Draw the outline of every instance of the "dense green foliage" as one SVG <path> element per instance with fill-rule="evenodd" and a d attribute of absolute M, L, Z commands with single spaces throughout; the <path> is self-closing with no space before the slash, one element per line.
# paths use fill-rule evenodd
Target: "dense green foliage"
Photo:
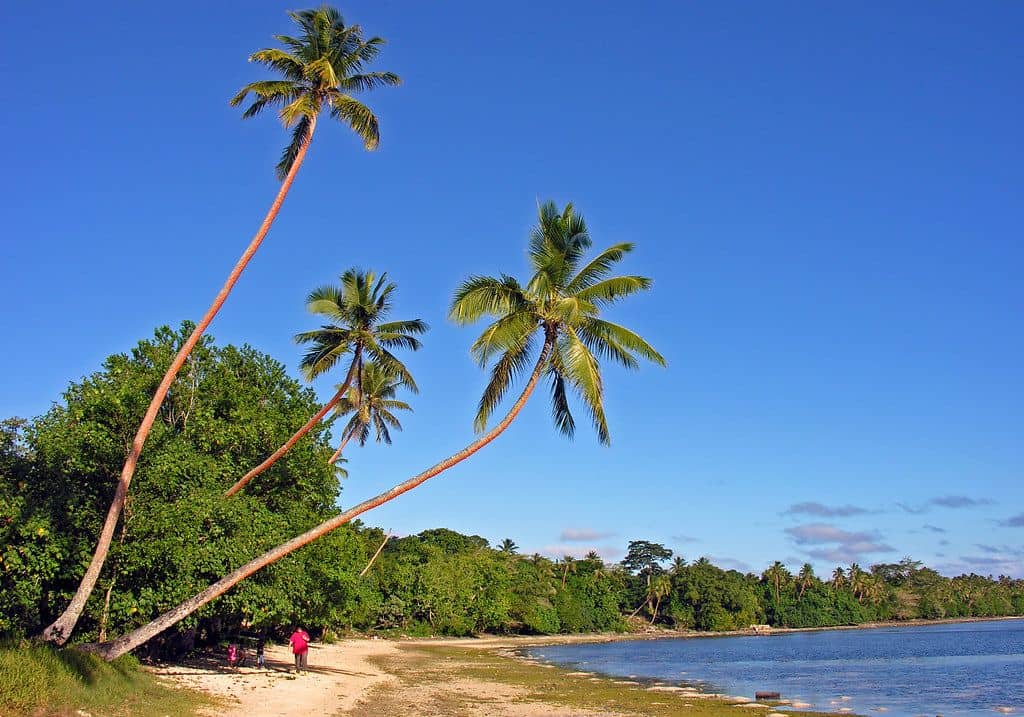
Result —
<path fill-rule="evenodd" d="M 606 564 L 595 553 L 580 559 L 520 555 L 511 539 L 492 549 L 485 539 L 440 529 L 391 540 L 365 577 L 358 576 L 384 538 L 383 532 L 357 523 L 345 526 L 256 575 L 165 634 L 153 647 L 169 654 L 238 631 L 272 631 L 298 620 L 316 630 L 392 630 L 416 634 L 533 633 L 580 632 L 626 629 L 628 616 L 670 627 L 716 630 L 744 628 L 757 622 L 792 627 L 854 624 L 866 621 L 1024 614 L 1024 581 L 971 575 L 946 578 L 914 561 L 838 569 L 828 580 L 819 579 L 808 564 L 794 576 L 778 562 L 759 575 L 720 569 L 704 558 L 688 563 L 657 542 L 633 541 L 621 564 Z M 327 427 L 319 425 L 245 492 L 226 500 L 222 492 L 241 472 L 283 441 L 319 407 L 313 393 L 288 376 L 281 364 L 250 348 L 218 347 L 207 337 L 194 352 L 163 407 L 143 459 L 110 559 L 81 623 L 80 641 L 119 634 L 147 621 L 265 549 L 331 516 L 339 493 L 338 473 L 326 463 L 331 451 Z M 59 403 L 34 421 L 5 420 L 0 440 L 0 634 L 23 635 L 38 632 L 67 601 L 85 567 L 125 451 L 148 395 L 191 326 L 176 332 L 165 327 L 127 353 L 110 356 L 99 371 L 70 386 Z"/>
<path fill-rule="evenodd" d="M 8 717 L 35 717 L 84 714 L 171 717 L 196 714 L 197 708 L 210 706 L 212 699 L 202 694 L 168 686 L 140 668 L 137 661 L 131 656 L 125 656 L 109 664 L 97 656 L 74 650 L 58 650 L 50 646 L 32 646 L 11 642 L 0 645 L 0 713 Z"/>

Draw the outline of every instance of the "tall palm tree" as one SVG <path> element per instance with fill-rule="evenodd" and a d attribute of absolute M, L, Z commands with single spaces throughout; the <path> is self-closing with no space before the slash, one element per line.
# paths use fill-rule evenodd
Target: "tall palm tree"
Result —
<path fill-rule="evenodd" d="M 280 187 L 260 226 L 205 313 L 173 359 L 155 392 L 129 449 L 91 561 L 70 603 L 60 617 L 44 630 L 42 639 L 61 645 L 69 639 L 100 575 L 143 447 L 161 406 L 182 366 L 218 312 L 271 228 L 302 164 L 313 136 L 317 118 L 324 109 L 360 136 L 367 150 L 375 149 L 379 143 L 379 123 L 371 111 L 351 95 L 383 86 L 401 84 L 398 76 L 389 72 L 364 72 L 365 67 L 377 57 L 385 40 L 376 36 L 364 41 L 362 29 L 357 25 L 346 25 L 338 11 L 325 5 L 318 9 L 289 13 L 301 32 L 298 37 L 276 36 L 287 49 L 264 49 L 253 54 L 249 59 L 281 74 L 284 79 L 250 83 L 230 100 L 235 107 L 251 95 L 256 99 L 241 115 L 248 120 L 269 107 L 280 107 L 279 116 L 286 128 L 293 128 L 292 138 L 277 166 Z"/>
<path fill-rule="evenodd" d="M 840 566 L 837 566 L 833 572 L 831 582 L 833 588 L 838 590 L 846 586 L 846 577 L 844 569 Z"/>
<path fill-rule="evenodd" d="M 504 554 L 512 556 L 516 555 L 519 547 L 511 538 L 505 538 L 498 549 Z"/>
<path fill-rule="evenodd" d="M 671 593 L 671 581 L 669 576 L 663 574 L 653 578 L 647 589 L 647 599 L 650 606 L 651 604 L 651 619 L 650 624 L 653 625 L 657 618 L 662 600 Z"/>
<path fill-rule="evenodd" d="M 778 607 L 780 602 L 780 593 L 782 584 L 790 579 L 790 573 L 781 562 L 775 561 L 765 572 L 763 576 L 773 587 L 776 607 Z"/>
<path fill-rule="evenodd" d="M 801 598 L 807 589 L 813 586 L 817 579 L 814 573 L 813 566 L 809 563 L 805 563 L 802 567 L 798 575 L 798 579 L 799 593 L 798 597 Z"/>
<path fill-rule="evenodd" d="M 390 374 L 415 393 L 418 389 L 409 371 L 388 349 L 401 348 L 417 351 L 421 344 L 414 336 L 427 332 L 428 326 L 420 319 L 384 322 L 390 312 L 396 287 L 383 273 L 379 278 L 372 272 L 350 269 L 340 276 L 340 286 L 322 286 L 310 293 L 307 299 L 308 310 L 332 322 L 316 330 L 297 334 L 296 341 L 301 344 L 313 344 L 300 361 L 300 368 L 307 379 L 311 380 L 335 367 L 342 358 L 350 355 L 351 359 L 345 379 L 333 397 L 286 442 L 270 456 L 240 479 L 226 491 L 225 496 L 232 496 L 283 456 L 333 408 L 340 402 L 353 384 L 354 379 L 365 370 L 365 358 L 386 374 Z"/>
<path fill-rule="evenodd" d="M 686 567 L 687 563 L 686 559 L 679 555 L 676 555 L 673 559 L 670 569 L 670 573 L 674 576 L 680 575 Z"/>
<path fill-rule="evenodd" d="M 334 417 L 351 416 L 342 433 L 342 442 L 329 460 L 333 464 L 340 456 L 347 443 L 354 437 L 363 447 L 370 438 L 372 424 L 376 441 L 391 444 L 390 429 L 402 430 L 401 423 L 393 412 L 401 410 L 412 411 L 411 407 L 406 403 L 395 399 L 398 388 L 404 385 L 402 378 L 389 373 L 372 362 L 364 362 L 353 384 L 347 387 L 346 391 L 334 409 Z"/>
<path fill-rule="evenodd" d="M 568 402 L 568 387 L 572 387 L 587 408 L 602 444 L 610 440 L 603 407 L 603 386 L 597 354 L 630 368 L 637 368 L 640 356 L 664 367 L 665 359 L 640 336 L 626 328 L 599 318 L 602 309 L 651 286 L 651 280 L 637 276 L 608 276 L 617 264 L 634 248 L 628 243 L 612 245 L 584 264 L 584 253 L 592 244 L 582 217 L 569 205 L 561 212 L 550 202 L 540 206 L 538 226 L 531 232 L 529 256 L 534 273 L 525 287 L 511 277 L 471 277 L 457 290 L 450 314 L 459 324 L 468 324 L 489 315 L 496 319 L 472 345 L 471 352 L 482 364 L 498 356 L 478 409 L 475 425 L 481 430 L 509 387 L 529 366 L 531 355 L 540 341 L 538 356 L 524 388 L 502 420 L 454 455 L 253 559 L 183 603 L 130 633 L 95 649 L 110 661 L 143 643 L 216 598 L 252 574 L 370 510 L 396 498 L 472 456 L 506 430 L 522 410 L 543 374 L 551 380 L 553 412 L 557 429 L 571 436 L 574 425 Z"/>
<path fill-rule="evenodd" d="M 562 564 L 562 569 L 561 588 L 564 590 L 566 583 L 567 577 L 570 573 L 575 574 L 577 570 L 576 560 L 571 556 L 567 555 L 563 557 Z"/>

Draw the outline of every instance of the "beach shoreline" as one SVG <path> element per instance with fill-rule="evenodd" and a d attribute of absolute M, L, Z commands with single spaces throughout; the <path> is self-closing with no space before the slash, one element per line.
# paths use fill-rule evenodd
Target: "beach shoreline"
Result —
<path fill-rule="evenodd" d="M 351 637 L 332 644 L 313 643 L 306 675 L 293 675 L 291 654 L 285 645 L 267 645 L 267 668 L 228 668 L 221 654 L 203 653 L 180 664 L 163 665 L 147 669 L 181 687 L 204 692 L 218 701 L 202 717 L 241 717 L 254 714 L 269 717 L 296 717 L 310 714 L 372 716 L 410 713 L 446 715 L 507 715 L 511 717 L 537 717 L 544 715 L 694 714 L 709 717 L 749 714 L 754 707 L 763 707 L 754 714 L 781 717 L 787 714 L 814 715 L 798 703 L 756 702 L 751 695 L 708 694 L 691 686 L 653 679 L 628 679 L 553 665 L 526 653 L 529 649 L 543 646 L 645 640 L 753 636 L 750 630 L 717 633 L 658 630 L 653 632 L 534 636 L 408 637 L 385 639 L 374 636 Z M 773 630 L 770 635 L 802 632 L 920 626 L 1022 619 L 1018 617 L 889 622 L 831 628 L 797 628 Z M 420 704 L 433 704 L 436 708 L 418 712 Z"/>

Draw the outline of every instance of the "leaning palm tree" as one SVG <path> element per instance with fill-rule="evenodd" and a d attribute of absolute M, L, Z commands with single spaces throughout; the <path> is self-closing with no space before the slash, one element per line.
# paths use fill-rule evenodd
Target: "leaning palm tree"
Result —
<path fill-rule="evenodd" d="M 638 276 L 609 276 L 614 268 L 633 248 L 632 243 L 615 244 L 584 263 L 591 241 L 582 217 L 569 205 L 560 213 L 552 202 L 540 206 L 538 225 L 531 234 L 529 256 L 534 274 L 524 286 L 510 276 L 469 278 L 457 291 L 449 315 L 459 324 L 469 324 L 488 315 L 495 318 L 470 349 L 481 364 L 497 357 L 477 413 L 476 427 L 483 431 L 490 416 L 515 379 L 527 370 L 534 352 L 537 358 L 522 391 L 503 418 L 463 449 L 421 473 L 349 509 L 243 565 L 192 598 L 132 632 L 94 649 L 108 661 L 128 652 L 183 619 L 251 575 L 366 512 L 396 498 L 472 456 L 504 432 L 522 410 L 543 374 L 551 380 L 554 421 L 559 431 L 572 436 L 574 423 L 567 397 L 571 388 L 580 398 L 593 421 L 600 442 L 608 443 L 610 439 L 603 406 L 603 385 L 598 358 L 608 358 L 628 368 L 637 368 L 641 357 L 664 366 L 665 359 L 641 337 L 627 328 L 600 318 L 601 310 L 651 286 L 651 280 Z"/>
<path fill-rule="evenodd" d="M 398 76 L 389 72 L 365 72 L 365 67 L 377 57 L 385 41 L 377 36 L 366 40 L 359 25 L 347 25 L 336 10 L 325 5 L 318 9 L 289 13 L 301 32 L 298 37 L 276 36 L 286 49 L 262 49 L 249 58 L 282 75 L 283 79 L 250 83 L 230 100 L 234 107 L 251 95 L 255 99 L 242 115 L 246 120 L 269 108 L 279 108 L 279 116 L 285 127 L 293 129 L 292 138 L 276 168 L 281 185 L 257 232 L 233 268 L 208 309 L 173 359 L 152 398 L 130 447 L 91 561 L 72 600 L 60 617 L 44 630 L 42 639 L 63 645 L 70 637 L 102 570 L 141 452 L 162 404 L 182 366 L 224 303 L 246 267 L 262 243 L 279 212 L 310 146 L 318 115 L 326 109 L 330 115 L 357 132 L 367 150 L 375 149 L 379 142 L 379 123 L 371 111 L 351 95 L 378 87 L 400 84 Z"/>
<path fill-rule="evenodd" d="M 672 587 L 670 578 L 666 575 L 659 575 L 653 578 L 646 592 L 648 603 L 651 607 L 651 617 L 650 624 L 653 625 L 657 618 L 661 604 L 664 598 L 668 596 L 671 592 Z"/>
<path fill-rule="evenodd" d="M 394 412 L 412 410 L 408 404 L 394 398 L 399 388 L 404 385 L 403 379 L 388 372 L 372 362 L 365 362 L 353 385 L 343 388 L 347 390 L 334 408 L 334 417 L 351 416 L 342 432 L 341 444 L 328 462 L 333 464 L 341 455 L 348 442 L 355 438 L 363 447 L 370 438 L 372 424 L 375 440 L 379 443 L 392 444 L 390 429 L 401 430 L 402 426 Z M 342 390 L 343 385 L 338 385 L 338 391 Z"/>
<path fill-rule="evenodd" d="M 342 358 L 351 357 L 345 379 L 332 398 L 280 447 L 264 461 L 247 473 L 225 492 L 225 497 L 232 496 L 283 456 L 340 402 L 366 368 L 366 360 L 379 367 L 384 374 L 394 376 L 412 392 L 419 391 L 408 369 L 389 349 L 402 348 L 418 350 L 421 343 L 414 337 L 427 331 L 427 325 L 420 319 L 384 322 L 391 310 L 395 286 L 384 273 L 378 278 L 374 273 L 350 269 L 340 277 L 341 286 L 322 286 L 310 293 L 307 299 L 307 309 L 333 322 L 315 330 L 298 334 L 295 338 L 299 344 L 313 344 L 299 364 L 306 379 L 311 380 L 335 367 Z"/>

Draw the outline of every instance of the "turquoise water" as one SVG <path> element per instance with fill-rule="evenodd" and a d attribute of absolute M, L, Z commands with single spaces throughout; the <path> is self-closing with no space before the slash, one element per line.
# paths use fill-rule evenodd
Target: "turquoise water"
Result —
<path fill-rule="evenodd" d="M 703 690 L 752 697 L 757 690 L 779 691 L 783 698 L 810 703 L 809 709 L 904 717 L 935 715 L 966 717 L 992 716 L 1011 708 L 1014 714 L 1024 715 L 1024 620 L 1014 620 L 905 627 L 790 633 L 769 636 L 655 640 L 555 646 L 531 649 L 529 655 L 550 663 L 608 675 L 652 679 L 699 687 Z"/>

